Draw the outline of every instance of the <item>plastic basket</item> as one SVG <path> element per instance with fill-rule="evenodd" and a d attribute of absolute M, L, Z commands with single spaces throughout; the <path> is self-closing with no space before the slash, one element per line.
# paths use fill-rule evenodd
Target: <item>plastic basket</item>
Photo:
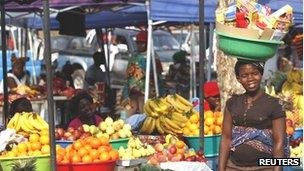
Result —
<path fill-rule="evenodd" d="M 121 147 L 127 148 L 127 143 L 128 145 L 129 138 L 121 138 L 123 139 L 111 140 L 110 142 L 111 146 L 113 147 L 111 148 L 118 150 L 119 148 L 119 147 L 123 146 Z"/>
<path fill-rule="evenodd" d="M 235 56 L 238 58 L 249 60 L 260 61 L 265 61 L 270 58 L 272 58 L 275 54 L 280 44 L 284 43 L 280 41 L 270 40 L 251 39 L 233 36 L 227 34 L 222 32 L 220 32 L 214 31 L 218 34 L 219 38 L 219 48 L 226 54 L 230 55 Z"/>
<path fill-rule="evenodd" d="M 219 149 L 221 137 L 221 135 L 215 135 L 213 136 L 205 136 L 204 139 L 204 155 L 207 157 L 213 157 L 218 155 L 219 153 Z M 198 151 L 200 146 L 199 137 L 197 136 L 186 136 L 184 137 L 189 147 L 195 149 L 193 150 Z"/>
<path fill-rule="evenodd" d="M 20 160 L 27 160 L 31 158 L 35 158 L 36 160 L 36 170 L 40 171 L 41 170 L 45 171 L 49 171 L 51 170 L 50 159 L 50 155 L 41 155 L 37 156 L 31 156 L 21 157 L 5 158 L 1 158 L 0 160 L 1 166 L 3 170 L 4 171 L 11 171 L 12 169 L 12 164 L 17 161 Z"/>
<path fill-rule="evenodd" d="M 303 128 L 296 128 L 294 133 L 291 138 L 291 139 L 295 140 L 293 139 L 297 139 L 303 137 Z"/>
<path fill-rule="evenodd" d="M 101 162 L 87 163 L 81 163 L 61 164 L 57 164 L 57 171 L 114 171 L 116 165 L 116 161 L 112 160 L 110 161 Z"/>
<path fill-rule="evenodd" d="M 74 141 L 67 141 L 61 140 L 57 140 L 56 143 L 57 144 L 64 148 L 66 148 L 68 145 L 73 144 Z"/>

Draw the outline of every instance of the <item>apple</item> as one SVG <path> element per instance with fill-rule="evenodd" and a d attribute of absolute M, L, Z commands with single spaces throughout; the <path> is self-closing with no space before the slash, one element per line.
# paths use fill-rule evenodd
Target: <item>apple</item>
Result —
<path fill-rule="evenodd" d="M 192 160 L 191 156 L 189 156 L 185 158 L 185 161 L 190 161 L 188 162 L 192 161 Z"/>
<path fill-rule="evenodd" d="M 76 139 L 77 138 L 73 135 L 70 136 L 66 139 L 70 141 L 75 141 Z"/>
<path fill-rule="evenodd" d="M 153 165 L 158 165 L 158 161 L 155 157 L 151 157 L 149 160 L 149 163 Z"/>
<path fill-rule="evenodd" d="M 55 132 L 55 138 L 56 140 L 60 140 L 62 138 L 60 137 L 58 132 Z"/>
<path fill-rule="evenodd" d="M 81 135 L 81 132 L 79 130 L 75 130 L 73 133 L 73 137 L 74 135 L 76 139 L 79 139 Z"/>
<path fill-rule="evenodd" d="M 163 144 L 159 143 L 158 142 L 155 146 L 155 150 L 159 152 L 161 152 L 165 149 L 164 148 Z"/>
<path fill-rule="evenodd" d="M 119 139 L 119 137 L 118 133 L 115 133 L 111 135 L 111 139 L 114 140 Z"/>
<path fill-rule="evenodd" d="M 79 126 L 77 130 L 81 132 L 82 134 L 84 131 L 84 130 L 83 126 Z"/>
<path fill-rule="evenodd" d="M 67 132 L 73 133 L 75 130 L 73 127 L 68 127 Z"/>
<path fill-rule="evenodd" d="M 293 125 L 293 123 L 291 119 L 286 119 L 286 127 L 292 127 Z"/>
<path fill-rule="evenodd" d="M 65 132 L 64 129 L 61 128 L 57 128 L 56 131 L 61 139 L 61 137 L 63 137 Z"/>
<path fill-rule="evenodd" d="M 200 156 L 198 156 L 197 158 L 196 156 L 196 161 L 201 162 L 205 162 L 206 161 L 204 157 Z"/>
<path fill-rule="evenodd" d="M 65 132 L 64 135 L 65 138 L 67 138 L 71 136 L 73 134 L 70 132 Z"/>
<path fill-rule="evenodd" d="M 171 146 L 170 148 L 169 146 L 169 151 L 171 154 L 175 154 L 177 152 L 177 148 L 175 146 Z"/>

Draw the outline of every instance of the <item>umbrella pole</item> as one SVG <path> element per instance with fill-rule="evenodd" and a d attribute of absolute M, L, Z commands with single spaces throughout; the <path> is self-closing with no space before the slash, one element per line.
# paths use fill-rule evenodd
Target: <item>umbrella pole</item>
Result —
<path fill-rule="evenodd" d="M 205 77 L 204 72 L 204 61 L 206 56 L 205 45 L 204 23 L 204 0 L 199 0 L 199 89 L 202 89 Z M 203 152 L 204 150 L 204 110 L 203 106 L 204 100 L 204 95 L 203 91 L 199 91 L 200 107 L 199 106 L 200 122 L 199 120 L 200 124 L 200 148 Z"/>
<path fill-rule="evenodd" d="M 3 75 L 3 87 L 4 99 L 3 114 L 3 118 L 2 122 L 3 122 L 5 126 L 6 120 L 7 115 L 8 117 L 9 109 L 8 95 L 7 78 L 7 55 L 6 51 L 7 47 L 6 34 L 6 29 L 5 24 L 6 26 L 5 15 L 5 1 L 1 1 L 1 24 L 2 48 L 2 57 Z"/>
<path fill-rule="evenodd" d="M 149 91 L 150 75 L 151 59 L 151 54 L 152 46 L 151 48 L 152 31 L 152 20 L 151 20 L 149 15 L 148 16 L 147 14 L 148 20 L 148 32 L 147 49 L 146 68 L 145 89 L 145 103 L 148 100 L 149 96 Z M 150 3 L 149 0 L 147 0 L 146 3 L 146 9 L 148 13 L 149 14 L 150 7 Z"/>
<path fill-rule="evenodd" d="M 51 161 L 52 171 L 56 171 L 56 154 L 55 133 L 54 114 L 54 110 L 53 91 L 52 93 L 53 88 L 52 81 L 53 75 L 51 65 L 51 50 L 50 31 L 50 27 L 49 6 L 49 2 L 48 0 L 44 0 L 43 3 L 43 13 L 44 13 L 43 17 L 44 38 L 45 50 L 44 59 L 46 64 L 47 80 L 47 92 L 48 112 L 49 132 L 50 138 L 51 152 L 50 150 L 51 157 Z"/>

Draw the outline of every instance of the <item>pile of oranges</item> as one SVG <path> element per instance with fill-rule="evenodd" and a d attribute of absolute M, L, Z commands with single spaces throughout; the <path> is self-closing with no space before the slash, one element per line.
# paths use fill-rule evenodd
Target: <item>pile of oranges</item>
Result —
<path fill-rule="evenodd" d="M 72 144 L 67 146 L 66 148 L 62 148 L 61 146 L 57 145 L 56 148 L 56 152 L 57 156 L 56 157 L 57 163 L 61 164 L 74 163 L 86 163 L 99 162 L 117 160 L 119 159 L 119 154 L 115 149 L 114 151 L 109 143 L 109 139 L 103 136 L 99 138 L 91 137 L 89 137 L 85 139 L 80 139 L 76 141 Z"/>
<path fill-rule="evenodd" d="M 8 151 L 1 156 L 2 157 L 15 157 L 34 156 L 41 155 L 50 153 L 49 137 L 48 130 L 46 129 L 44 130 L 43 130 L 38 134 L 30 134 L 27 142 L 22 142 L 15 146 L 9 151 Z"/>
<path fill-rule="evenodd" d="M 219 112 L 205 111 L 204 114 L 204 135 L 210 135 L 221 134 L 222 130 L 223 113 Z M 200 121 L 199 113 L 197 112 L 192 115 L 191 115 L 184 128 L 183 129 L 183 134 L 187 136 L 198 136 L 199 134 L 199 119 Z"/>

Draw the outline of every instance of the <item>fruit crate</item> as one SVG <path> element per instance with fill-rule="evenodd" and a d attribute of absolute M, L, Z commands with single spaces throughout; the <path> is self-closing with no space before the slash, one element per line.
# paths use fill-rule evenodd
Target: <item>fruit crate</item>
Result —
<path fill-rule="evenodd" d="M 20 157 L 2 158 L 0 160 L 1 166 L 3 171 L 11 171 L 12 169 L 12 165 L 14 162 L 21 161 L 25 161 L 31 159 L 31 158 L 36 159 L 36 170 L 39 171 L 49 171 L 51 170 L 50 161 L 50 155 L 41 155 L 37 156 L 32 156 Z"/>
<path fill-rule="evenodd" d="M 113 160 L 109 161 L 100 162 L 88 163 L 77 163 L 61 164 L 57 164 L 57 171 L 114 171 L 116 164 L 116 160 Z"/>
<path fill-rule="evenodd" d="M 73 144 L 74 141 L 69 141 L 61 140 L 57 140 L 56 142 L 56 146 L 58 144 L 59 145 L 63 148 L 66 148 L 68 145 Z"/>
<path fill-rule="evenodd" d="M 205 157 L 211 157 L 218 156 L 219 152 L 220 143 L 221 137 L 221 135 L 214 135 L 212 136 L 205 136 L 204 139 L 204 153 Z M 187 144 L 190 148 L 192 148 L 196 151 L 198 151 L 200 146 L 199 137 L 200 136 L 184 136 L 185 139 Z"/>
<path fill-rule="evenodd" d="M 121 147 L 127 148 L 128 144 L 129 138 L 120 138 L 122 139 L 110 140 L 110 145 L 111 143 L 112 148 L 118 150 L 120 146 Z"/>
<path fill-rule="evenodd" d="M 237 58 L 256 61 L 265 61 L 270 58 L 272 58 L 275 54 L 278 48 L 283 42 L 274 40 L 267 40 L 253 39 L 240 37 L 229 35 L 226 33 L 215 31 L 215 32 L 219 37 L 219 47 L 224 53 L 229 55 L 236 56 Z"/>

